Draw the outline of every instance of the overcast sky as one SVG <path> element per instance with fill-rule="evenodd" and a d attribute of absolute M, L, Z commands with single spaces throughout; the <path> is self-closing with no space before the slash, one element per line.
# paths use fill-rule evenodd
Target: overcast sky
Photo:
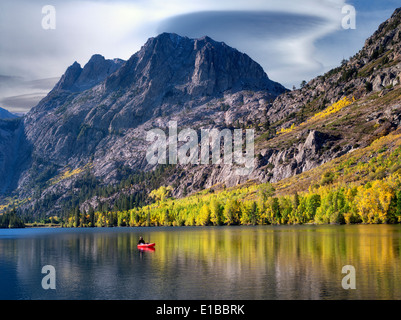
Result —
<path fill-rule="evenodd" d="M 0 106 L 15 112 L 26 112 L 38 102 L 52 87 L 68 66 L 77 60 L 83 67 L 93 54 L 98 53 L 109 59 L 116 58 L 127 59 L 141 48 L 148 38 L 163 32 L 172 32 L 193 38 L 207 35 L 218 41 L 222 41 L 247 54 L 261 65 L 272 80 L 280 82 L 288 88 L 299 85 L 302 80 L 309 80 L 339 65 L 343 58 L 349 58 L 361 49 L 365 41 L 377 28 L 380 23 L 389 18 L 396 8 L 400 6 L 399 0 L 202 0 L 198 1 L 178 0 L 122 0 L 118 1 L 84 0 L 50 0 L 45 2 L 37 0 L 1 0 L 0 5 Z M 356 29 L 342 29 L 343 15 L 342 8 L 346 5 L 353 5 L 356 9 Z M 42 20 L 46 17 L 41 8 L 49 3 L 56 9 L 55 30 L 42 28 Z"/>

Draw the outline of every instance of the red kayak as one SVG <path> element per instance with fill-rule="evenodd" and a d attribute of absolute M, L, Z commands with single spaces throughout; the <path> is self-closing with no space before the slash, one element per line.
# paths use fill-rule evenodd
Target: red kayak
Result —
<path fill-rule="evenodd" d="M 155 247 L 142 247 L 138 248 L 139 251 L 142 252 L 155 252 Z"/>
<path fill-rule="evenodd" d="M 148 243 L 144 244 L 139 244 L 136 246 L 140 249 L 149 248 L 153 248 L 155 245 L 155 243 Z"/>

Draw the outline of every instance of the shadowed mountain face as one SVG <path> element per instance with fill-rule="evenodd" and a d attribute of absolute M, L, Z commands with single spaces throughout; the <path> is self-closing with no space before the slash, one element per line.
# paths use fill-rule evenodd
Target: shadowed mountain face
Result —
<path fill-rule="evenodd" d="M 18 116 L 11 113 L 7 110 L 2 108 L 0 108 L 0 119 L 13 119 L 18 118 Z"/>
<path fill-rule="evenodd" d="M 15 119 L 1 120 L 0 118 L 0 179 L 1 183 L 0 188 L 0 194 L 6 194 L 18 187 L 18 181 L 22 172 L 27 169 L 27 165 L 30 163 L 31 151 L 32 153 L 31 145 L 26 140 L 21 119 L 19 118 Z"/>

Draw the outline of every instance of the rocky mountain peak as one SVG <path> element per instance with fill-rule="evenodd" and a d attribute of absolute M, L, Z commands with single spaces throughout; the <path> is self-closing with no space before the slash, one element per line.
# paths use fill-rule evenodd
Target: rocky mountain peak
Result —
<path fill-rule="evenodd" d="M 285 91 L 284 87 L 270 80 L 260 65 L 244 54 L 220 42 L 215 41 L 208 37 L 197 39 L 192 39 L 169 33 L 164 33 L 156 37 L 150 38 L 138 53 L 134 54 L 120 70 L 107 79 L 105 87 L 109 90 L 125 87 L 136 87 L 138 92 L 148 92 L 169 94 L 173 92 L 193 96 L 191 97 L 220 94 L 228 90 L 235 91 L 247 89 L 258 90 L 268 90 L 275 94 L 279 94 Z"/>
<path fill-rule="evenodd" d="M 109 148 L 107 144 L 116 145 L 116 139 L 125 144 L 125 135 L 136 129 L 138 138 L 143 140 L 144 128 L 151 125 L 153 121 L 159 121 L 159 125 L 164 126 L 169 118 L 176 117 L 192 110 L 191 116 L 179 117 L 191 125 L 195 123 L 204 124 L 214 119 L 221 124 L 232 123 L 237 112 L 244 113 L 238 108 L 245 104 L 244 91 L 260 92 L 260 97 L 249 94 L 255 103 L 246 108 L 257 108 L 267 100 L 273 99 L 286 90 L 283 86 L 270 80 L 260 65 L 245 54 L 221 42 L 215 41 L 208 37 L 197 39 L 191 39 L 174 34 L 164 33 L 147 41 L 142 48 L 127 61 L 106 59 L 99 54 L 93 55 L 83 68 L 76 62 L 70 66 L 55 87 L 23 120 L 28 142 L 34 144 L 38 157 L 60 164 L 75 166 L 82 162 L 86 163 L 92 158 L 103 158 Z M 221 113 L 230 102 L 232 108 L 226 115 Z M 122 162 L 129 161 L 129 166 L 138 166 L 131 163 L 134 156 L 127 160 L 124 155 Z M 132 147 L 129 145 L 123 145 L 120 150 Z M 134 151 L 135 158 L 139 158 L 139 153 Z M 121 154 L 110 158 L 119 159 Z M 223 107 L 222 102 L 226 99 L 227 103 Z M 212 115 L 219 111 L 219 117 Z M 97 90 L 87 90 L 96 86 Z M 207 117 L 204 110 L 209 110 Z"/>
<path fill-rule="evenodd" d="M 55 85 L 54 90 L 71 90 L 80 75 L 82 71 L 81 65 L 77 62 L 75 61 L 72 65 L 68 67 L 66 71 L 57 84 Z"/>
<path fill-rule="evenodd" d="M 107 60 L 101 54 L 94 54 L 82 69 L 80 64 L 75 61 L 70 67 L 68 67 L 65 73 L 55 87 L 54 90 L 65 90 L 75 92 L 79 92 L 84 91 L 102 82 L 111 74 L 120 68 L 124 61 L 120 59 Z"/>

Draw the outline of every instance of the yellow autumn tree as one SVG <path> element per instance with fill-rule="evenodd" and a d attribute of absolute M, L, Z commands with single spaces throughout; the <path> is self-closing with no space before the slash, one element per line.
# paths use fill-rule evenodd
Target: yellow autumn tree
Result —
<path fill-rule="evenodd" d="M 342 109 L 356 101 L 354 97 L 352 98 L 345 97 L 328 107 L 324 110 L 318 113 L 317 113 L 308 120 L 305 122 L 298 126 L 302 126 L 319 119 L 323 119 L 330 115 L 338 112 Z M 277 135 L 291 132 L 292 131 L 296 128 L 296 124 L 292 124 L 289 128 L 281 128 L 280 130 L 276 132 Z"/>
<path fill-rule="evenodd" d="M 330 115 L 338 112 L 342 109 L 351 104 L 355 101 L 355 100 L 354 96 L 352 99 L 347 97 L 345 97 L 340 100 L 327 108 L 321 112 L 318 113 L 313 116 L 310 120 L 311 121 L 325 118 Z"/>
<path fill-rule="evenodd" d="M 171 186 L 166 187 L 164 186 L 159 187 L 161 188 L 151 191 L 150 195 L 148 196 L 156 201 L 164 202 L 163 201 L 168 197 L 169 197 L 173 189 Z"/>
<path fill-rule="evenodd" d="M 210 220 L 210 210 L 207 204 L 204 204 L 201 209 L 199 213 L 196 217 L 196 225 L 203 226 L 205 226 L 209 224 Z"/>
<path fill-rule="evenodd" d="M 221 225 L 222 223 L 222 214 L 220 206 L 220 203 L 214 198 L 213 198 L 210 203 L 210 220 L 213 225 Z"/>
<path fill-rule="evenodd" d="M 370 184 L 363 186 L 358 187 L 358 192 L 355 200 L 359 215 L 364 223 L 387 223 L 387 214 L 388 213 L 391 201 L 394 195 L 394 191 L 389 182 L 385 180 L 375 180 Z"/>

